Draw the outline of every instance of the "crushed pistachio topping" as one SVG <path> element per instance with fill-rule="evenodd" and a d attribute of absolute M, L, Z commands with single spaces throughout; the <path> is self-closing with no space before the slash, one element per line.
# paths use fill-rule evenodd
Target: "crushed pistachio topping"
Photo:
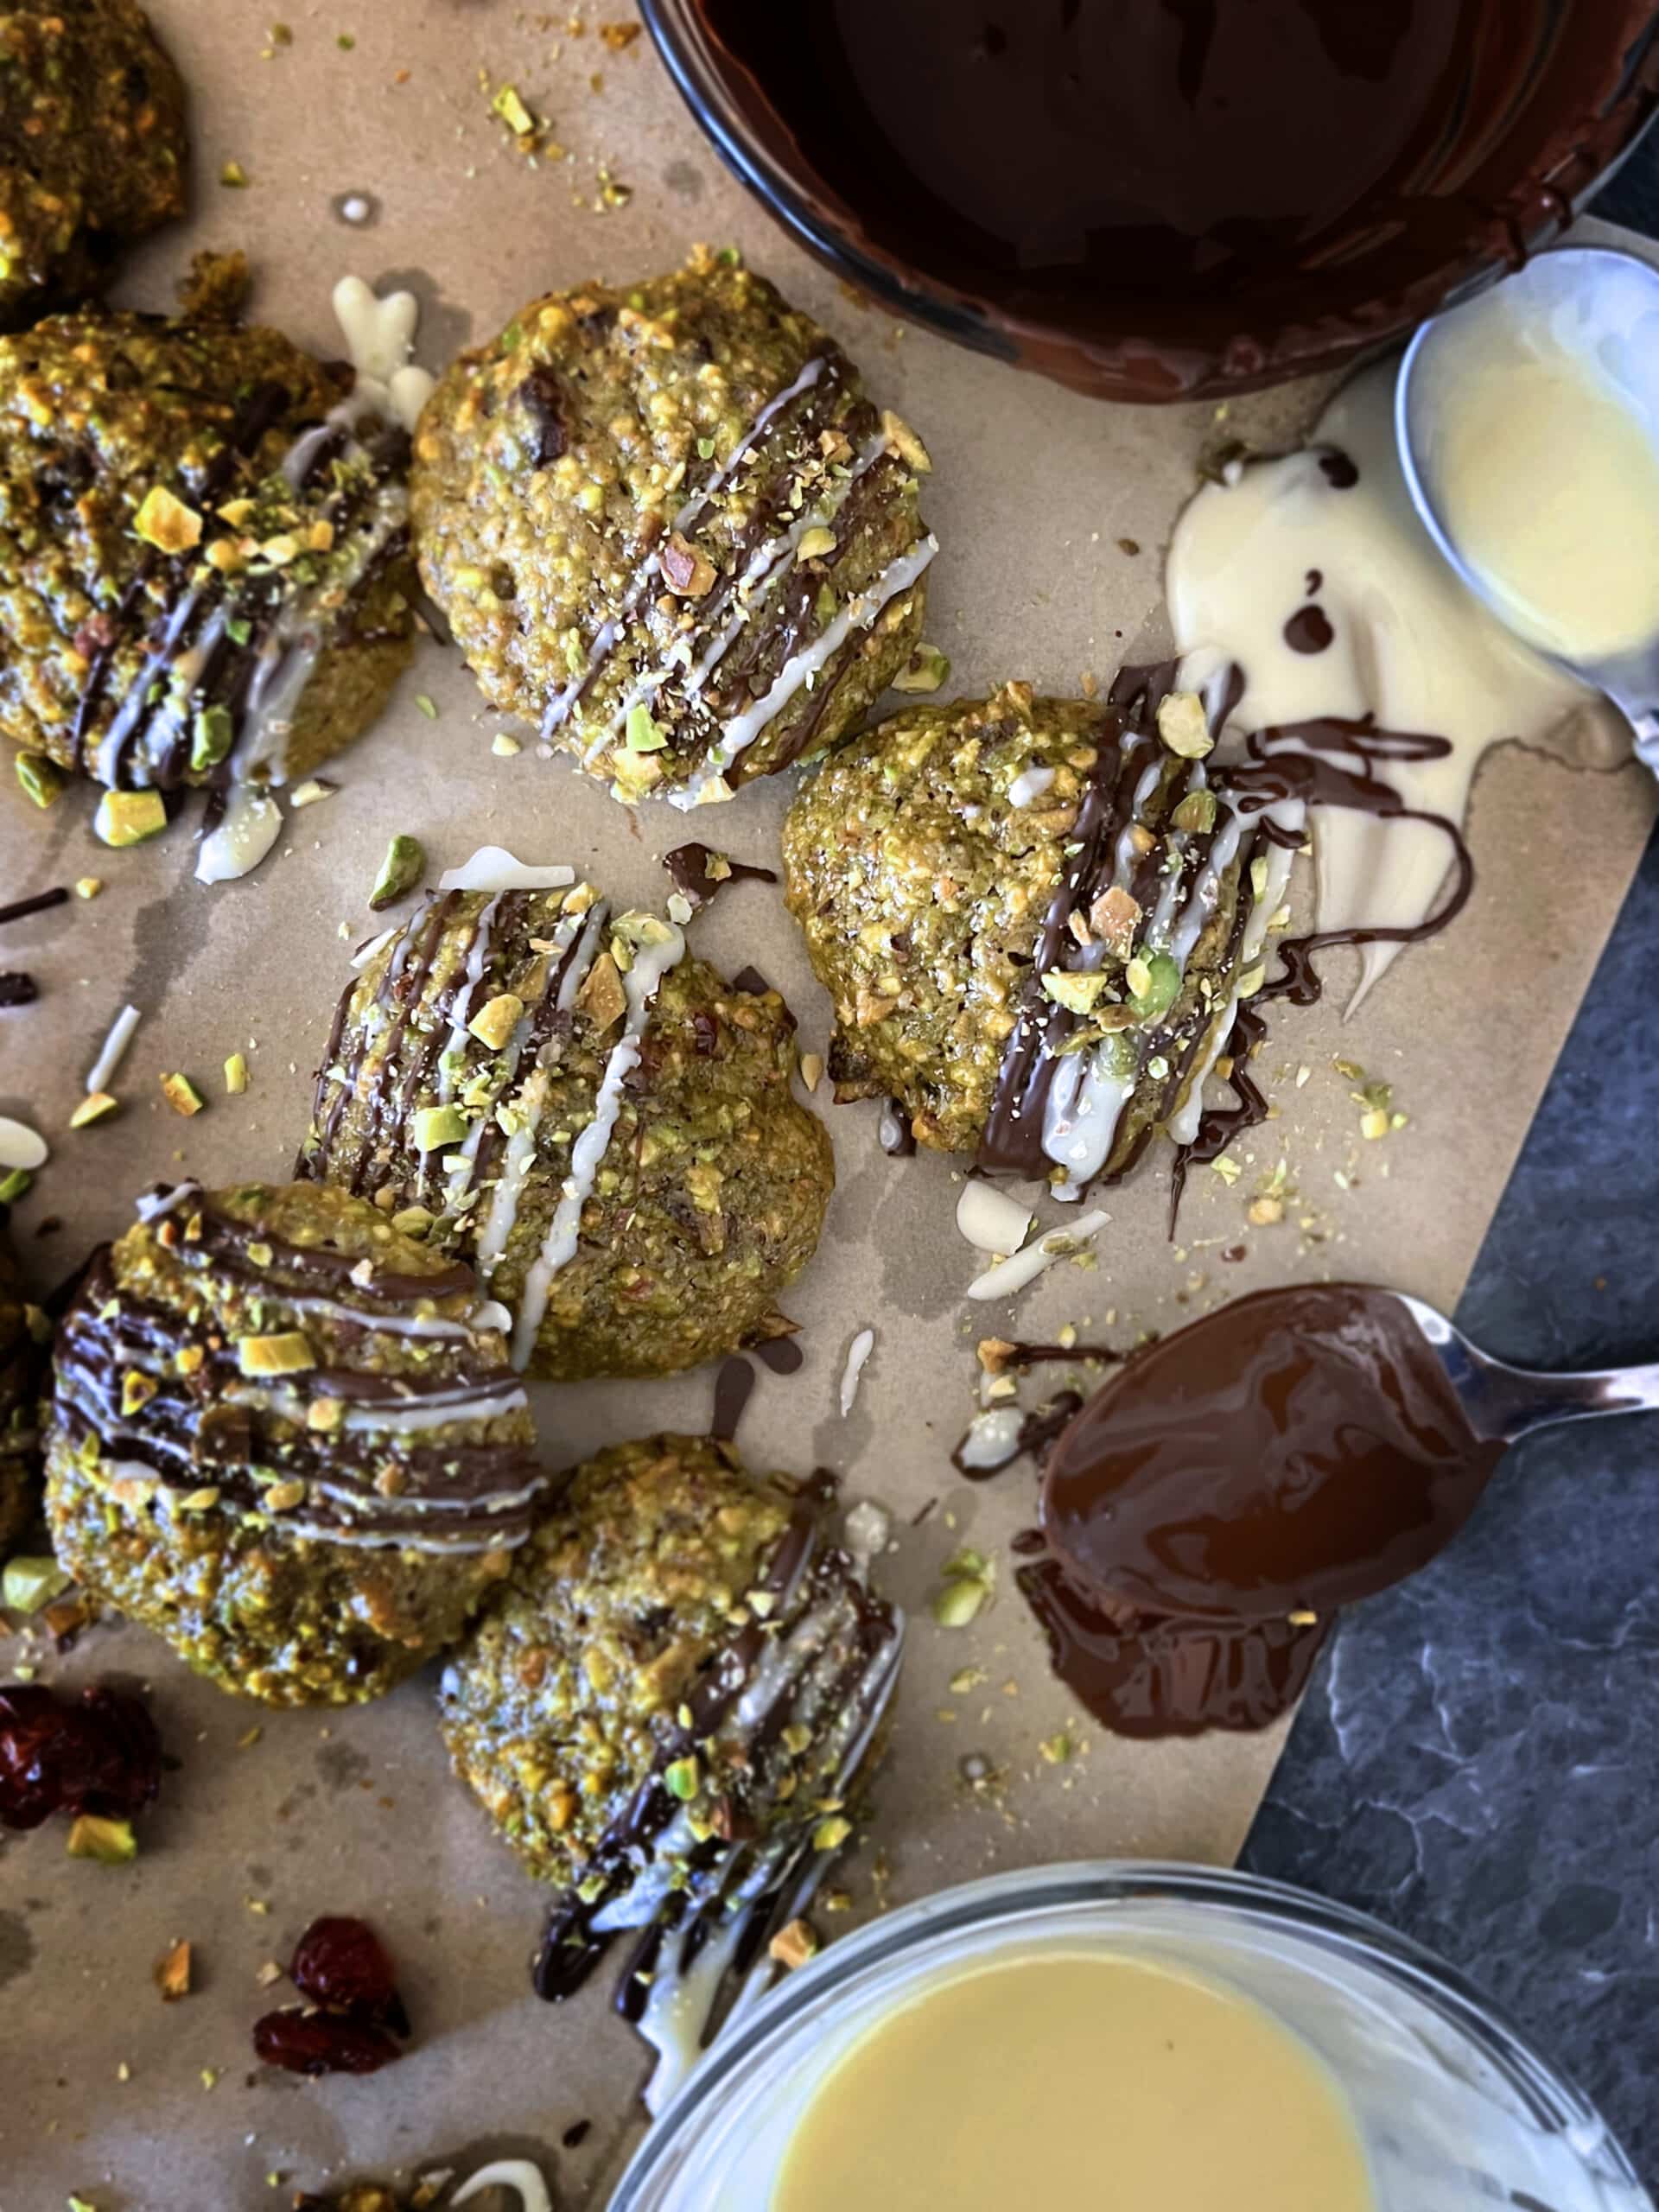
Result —
<path fill-rule="evenodd" d="M 81 1814 L 72 1822 L 66 1846 L 67 1856 L 108 1865 L 119 1865 L 130 1862 L 138 1855 L 137 1840 L 130 1821 Z"/>
<path fill-rule="evenodd" d="M 227 1095 L 240 1096 L 247 1091 L 249 1085 L 249 1070 L 245 1056 L 239 1052 L 227 1057 L 224 1064 L 224 1079 Z"/>
<path fill-rule="evenodd" d="M 1166 694 L 1159 704 L 1156 719 L 1160 737 L 1169 751 L 1184 759 L 1197 760 L 1205 757 L 1214 747 L 1202 698 L 1194 691 L 1178 691 Z"/>
<path fill-rule="evenodd" d="M 165 804 L 160 791 L 147 790 L 133 791 L 107 791 L 101 798 L 94 819 L 94 832 L 107 847 L 118 849 L 132 847 L 153 838 L 168 827 Z"/>
<path fill-rule="evenodd" d="M 119 1103 L 113 1095 L 100 1091 L 90 1095 L 80 1102 L 70 1116 L 69 1126 L 72 1129 L 82 1128 L 107 1118 L 118 1111 Z"/>
<path fill-rule="evenodd" d="M 9 1560 L 0 1573 L 0 1605 L 16 1613 L 32 1614 L 68 1589 L 73 1578 L 53 1558 L 19 1556 Z"/>
<path fill-rule="evenodd" d="M 416 887 L 425 870 L 425 854 L 420 841 L 410 835 L 393 836 L 368 900 L 370 910 L 377 912 L 396 903 Z"/>
<path fill-rule="evenodd" d="M 302 1332 L 292 1331 L 265 1335 L 252 1335 L 237 1339 L 235 1347 L 241 1374 L 249 1376 L 278 1376 L 308 1370 L 316 1364 L 310 1342 Z"/>
<path fill-rule="evenodd" d="M 906 665 L 893 678 L 892 688 L 906 694 L 929 694 L 938 690 L 949 676 L 950 664 L 947 656 L 935 645 L 924 642 L 917 646 Z"/>
<path fill-rule="evenodd" d="M 499 1051 L 508 1043 L 524 1012 L 524 1001 L 512 993 L 503 993 L 491 999 L 469 1023 L 470 1032 L 493 1050 Z"/>
<path fill-rule="evenodd" d="M 469 1129 L 465 1112 L 454 1103 L 420 1109 L 414 1117 L 413 1132 L 417 1150 L 424 1154 L 464 1141 Z"/>
<path fill-rule="evenodd" d="M 134 518 L 134 532 L 141 540 L 165 554 L 176 555 L 192 551 L 200 544 L 203 532 L 203 518 L 163 486 L 154 486 L 147 493 Z"/>
<path fill-rule="evenodd" d="M 17 780 L 23 791 L 36 806 L 44 809 L 54 803 L 67 787 L 67 779 L 57 765 L 45 755 L 25 753 L 17 755 L 15 765 Z"/>

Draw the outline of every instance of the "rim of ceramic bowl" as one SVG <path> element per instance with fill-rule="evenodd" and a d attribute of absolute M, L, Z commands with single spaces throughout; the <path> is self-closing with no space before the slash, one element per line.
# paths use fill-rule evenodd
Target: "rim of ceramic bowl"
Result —
<path fill-rule="evenodd" d="M 1540 2055 L 1510 2015 L 1446 1961 L 1371 1916 L 1289 1885 L 1237 1871 L 1155 1860 L 1103 1860 L 1009 1871 L 918 1899 L 837 1942 L 772 1990 L 747 2020 L 717 2042 L 652 2128 L 625 2172 L 607 2212 L 636 2212 L 736 2080 L 796 2033 L 801 2017 L 861 1980 L 944 1936 L 1007 1924 L 1011 1930 L 1026 1916 L 1071 1906 L 1124 1904 L 1158 1898 L 1283 1929 L 1326 1951 L 1357 1958 L 1431 2008 L 1484 2059 L 1527 2104 L 1528 2116 L 1541 2127 L 1577 2134 L 1593 2130 L 1612 2178 L 1643 2187 L 1627 2157 L 1589 2100 Z"/>
<path fill-rule="evenodd" d="M 893 308 L 959 343 L 1011 364 L 1035 369 L 1091 396 L 1147 404 L 1229 397 L 1345 365 L 1403 337 L 1418 322 L 1475 295 L 1516 264 L 1474 237 L 1459 254 L 1388 294 L 1372 308 L 1279 321 L 1265 334 L 1242 328 L 1223 348 L 1203 345 L 1156 349 L 1169 359 L 1182 353 L 1195 366 L 1190 380 L 1173 381 L 1163 390 L 1130 384 L 1125 363 L 1154 350 L 1129 334 L 1110 342 L 1090 339 L 1058 323 L 996 311 L 849 234 L 847 225 L 814 199 L 746 120 L 695 0 L 639 0 L 641 16 L 682 98 L 727 166 L 795 240 L 838 275 Z M 1590 170 L 1562 174 L 1593 156 L 1579 140 L 1566 149 L 1547 178 L 1517 179 L 1513 194 L 1533 193 L 1541 210 L 1533 228 L 1512 231 L 1515 251 L 1523 259 L 1559 237 L 1628 156 L 1659 111 L 1659 0 L 1630 0 L 1624 41 L 1606 63 L 1607 88 L 1596 119 L 1618 125 Z M 1553 14 L 1571 0 L 1551 0 Z"/>

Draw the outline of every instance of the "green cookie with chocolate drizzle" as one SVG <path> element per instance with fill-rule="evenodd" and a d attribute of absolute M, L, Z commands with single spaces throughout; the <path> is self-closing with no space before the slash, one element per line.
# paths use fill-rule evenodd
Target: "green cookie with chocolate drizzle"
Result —
<path fill-rule="evenodd" d="M 645 912 L 615 916 L 592 887 L 529 888 L 509 869 L 496 891 L 442 891 L 374 954 L 340 1004 L 298 1171 L 374 1199 L 435 1249 L 466 1258 L 487 1293 L 512 1311 L 512 1357 L 517 1368 L 552 1378 L 672 1373 L 775 1332 L 773 1302 L 815 1249 L 833 1185 L 833 1154 L 821 1122 L 792 1096 L 793 1020 L 776 991 L 726 984 L 671 924 Z"/>
<path fill-rule="evenodd" d="M 10 0 L 0 14 L 0 331 L 20 329 L 52 307 L 68 303 L 99 289 L 119 247 L 184 214 L 187 153 L 183 86 L 136 0 Z"/>
<path fill-rule="evenodd" d="M 0 734 L 26 753 L 119 789 L 286 781 L 302 777 L 362 731 L 378 712 L 411 652 L 404 434 L 353 414 L 350 372 L 323 367 L 272 330 L 94 311 L 53 319 L 0 345 Z"/>
<path fill-rule="evenodd" d="M 13 1247 L 5 1230 L 6 1209 L 0 1205 L 0 1562 L 16 1548 L 34 1519 L 40 1498 L 39 1390 L 45 1355 L 40 1336 L 46 1327 L 38 1311 L 26 1306 Z"/>
<path fill-rule="evenodd" d="M 629 802 L 658 791 L 683 805 L 729 797 L 736 785 L 830 746 L 856 722 L 908 658 L 922 631 L 925 572 L 938 548 L 918 516 L 918 479 L 931 465 L 916 434 L 868 400 L 856 371 L 831 338 L 732 256 L 698 251 L 682 270 L 619 289 L 594 283 L 531 303 L 493 343 L 464 354 L 442 379 L 416 431 L 410 497 L 423 575 L 491 704 L 524 716 Z"/>
<path fill-rule="evenodd" d="M 666 2063 L 646 2098 L 654 2111 L 672 2088 L 674 2041 L 696 2048 L 702 2016 L 672 2031 L 679 2000 L 706 2016 L 720 1974 L 765 1956 L 767 1932 L 798 1914 L 853 1829 L 843 1811 L 897 1679 L 904 1622 L 870 1586 L 864 1564 L 836 1541 L 834 1480 L 750 1476 L 728 1444 L 665 1434 L 609 1449 L 579 1468 L 440 1683 L 440 1722 L 455 1769 L 531 1872 L 559 1889 L 535 1979 L 544 1999 L 570 1995 L 619 1936 L 628 1941 L 618 2007 L 664 2050 Z"/>
<path fill-rule="evenodd" d="M 311 1185 L 241 1187 L 210 1195 L 188 1184 L 141 1202 L 137 1225 L 95 1256 L 56 1339 L 47 1436 L 48 1511 L 59 1559 L 86 1587 L 166 1639 L 192 1667 L 230 1690 L 278 1706 L 355 1703 L 381 1694 L 456 1637 L 530 1534 L 532 1508 L 548 1479 L 537 1469 L 525 1395 L 506 1363 L 500 1310 L 480 1301 L 472 1273 L 402 1236 L 370 1205 Z"/>
<path fill-rule="evenodd" d="M 1173 669 L 1125 671 L 1105 702 L 1052 700 L 1012 683 L 988 700 L 911 709 L 842 751 L 806 783 L 785 820 L 785 896 L 837 1014 L 830 1063 L 838 1099 L 892 1096 L 906 1109 L 917 1141 L 944 1150 L 975 1151 L 984 1167 L 1048 1178 L 1065 1192 L 1126 1172 L 1160 1127 L 1184 1141 L 1195 1132 L 1204 1078 L 1223 1051 L 1239 1001 L 1261 982 L 1257 958 L 1288 873 L 1290 853 L 1260 821 L 1244 823 L 1211 763 L 1212 723 L 1197 694 L 1176 690 Z"/>

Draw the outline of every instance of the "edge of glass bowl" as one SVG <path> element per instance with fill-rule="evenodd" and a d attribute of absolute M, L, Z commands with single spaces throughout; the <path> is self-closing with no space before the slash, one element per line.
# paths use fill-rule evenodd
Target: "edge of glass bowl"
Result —
<path fill-rule="evenodd" d="M 1352 1955 L 1427 2005 L 1473 2045 L 1529 2104 L 1533 2119 L 1560 2132 L 1595 2131 L 1616 2178 L 1642 2188 L 1640 2178 L 1594 2106 L 1533 2047 L 1508 2012 L 1438 1955 L 1369 1915 L 1286 1884 L 1240 1872 L 1154 1860 L 1074 1861 L 1010 1872 L 953 1887 L 913 1902 L 841 1939 L 769 1993 L 746 2023 L 717 2041 L 646 2135 L 609 2201 L 607 2212 L 641 2212 L 646 2189 L 657 2182 L 731 2082 L 793 2032 L 799 2015 L 861 1978 L 944 1935 L 1006 1923 L 1012 1929 L 1028 1913 L 1072 1905 L 1118 1904 L 1156 1897 L 1281 1927 L 1330 1952 Z"/>

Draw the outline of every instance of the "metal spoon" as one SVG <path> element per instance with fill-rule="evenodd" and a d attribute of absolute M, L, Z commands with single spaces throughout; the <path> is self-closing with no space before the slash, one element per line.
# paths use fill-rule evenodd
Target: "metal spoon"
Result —
<path fill-rule="evenodd" d="M 1441 1361 L 1477 1435 L 1510 1443 L 1542 1427 L 1585 1418 L 1659 1409 L 1659 1364 L 1562 1373 L 1542 1372 L 1513 1366 L 1478 1349 L 1438 1311 L 1416 1297 L 1395 1293 Z"/>
<path fill-rule="evenodd" d="M 1641 646 L 1611 658 L 1580 661 L 1546 649 L 1515 623 L 1489 580 L 1465 558 L 1437 505 L 1433 442 L 1435 372 L 1448 372 L 1457 349 L 1469 343 L 1478 317 L 1488 360 L 1520 362 L 1529 353 L 1529 336 L 1549 329 L 1570 332 L 1573 350 L 1588 356 L 1659 444 L 1659 270 L 1632 254 L 1586 246 L 1544 253 L 1499 285 L 1420 327 L 1402 359 L 1395 390 L 1396 437 L 1402 468 L 1416 511 L 1441 553 L 1471 593 L 1530 648 L 1610 698 L 1630 723 L 1638 755 L 1659 774 L 1659 606 L 1656 606 L 1653 635 Z"/>
<path fill-rule="evenodd" d="M 1039 1516 L 1050 1550 L 1085 1588 L 1140 1613 L 1192 1619 L 1314 1619 L 1383 1590 L 1421 1569 L 1453 1541 L 1479 1504 L 1510 1442 L 1550 1422 L 1659 1407 L 1659 1366 L 1563 1375 L 1532 1372 L 1488 1356 L 1423 1300 L 1378 1287 L 1342 1282 L 1281 1286 L 1223 1305 L 1134 1353 L 1065 1427 L 1045 1461 Z"/>

